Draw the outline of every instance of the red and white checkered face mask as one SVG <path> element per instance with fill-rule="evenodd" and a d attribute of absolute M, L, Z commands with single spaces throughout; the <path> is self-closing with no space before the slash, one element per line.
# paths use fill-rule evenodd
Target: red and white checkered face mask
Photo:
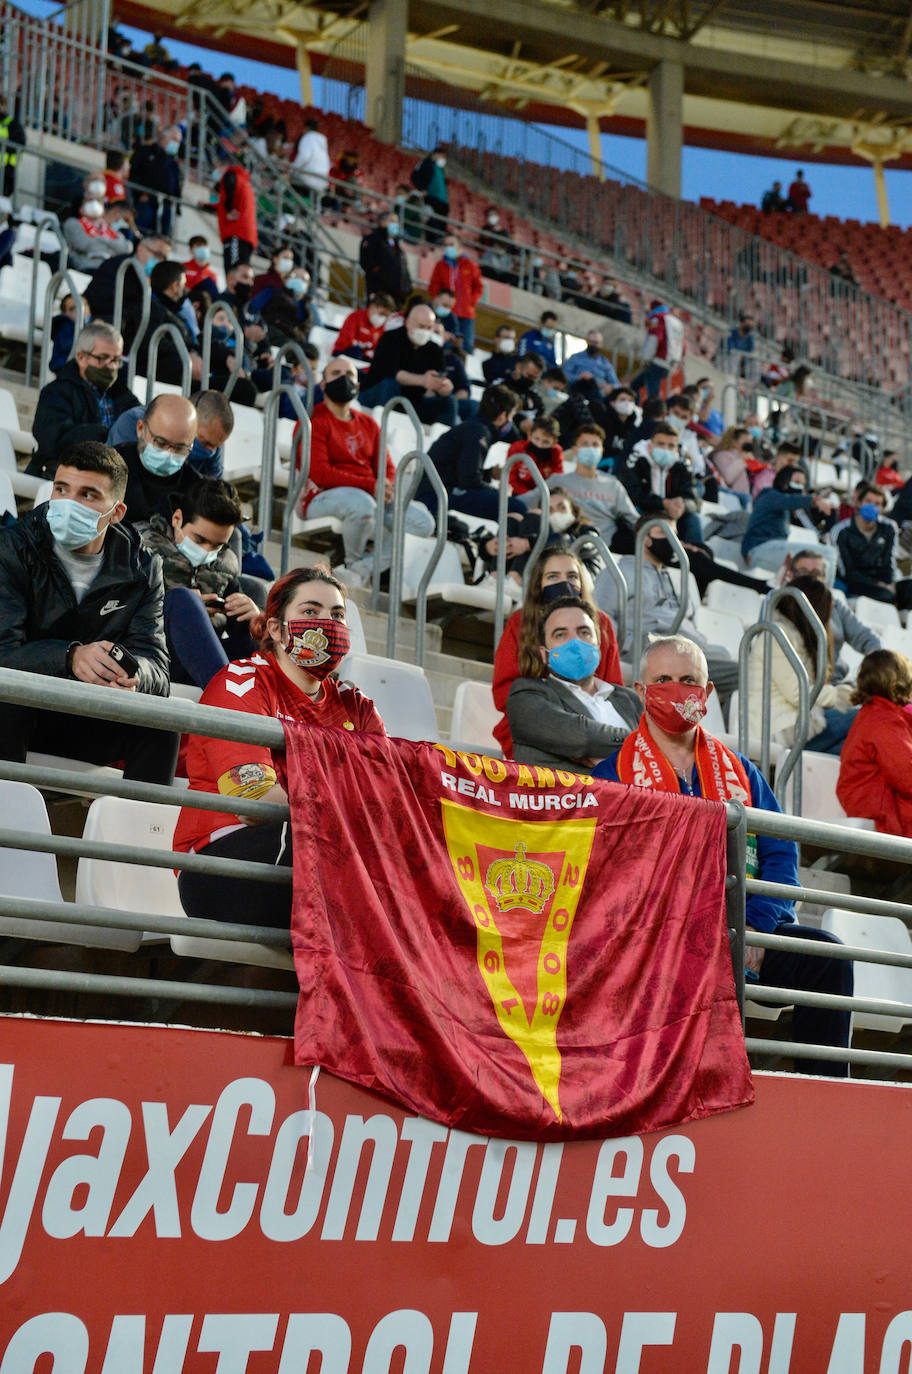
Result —
<path fill-rule="evenodd" d="M 322 680 L 336 669 L 350 649 L 350 637 L 347 625 L 338 620 L 307 617 L 288 621 L 284 624 L 288 638 L 283 646 L 287 655 L 295 665 L 316 679 Z"/>

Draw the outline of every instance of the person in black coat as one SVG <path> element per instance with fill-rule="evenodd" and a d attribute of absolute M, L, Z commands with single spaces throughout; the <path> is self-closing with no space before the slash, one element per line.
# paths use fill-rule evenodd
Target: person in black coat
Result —
<path fill-rule="evenodd" d="M 182 340 L 190 357 L 192 383 L 202 380 L 202 359 L 181 310 L 186 293 L 186 274 L 181 263 L 169 260 L 157 264 L 150 277 L 151 295 L 150 316 L 146 330 L 137 344 L 137 371 L 148 376 L 149 346 L 156 329 L 165 324 L 171 325 Z M 155 374 L 157 380 L 178 385 L 183 384 L 183 371 L 180 354 L 172 334 L 165 334 L 160 340 L 157 354 Z M 211 351 L 209 388 L 224 391 L 235 365 L 231 347 L 213 336 Z M 231 398 L 241 404 L 254 405 L 257 390 L 247 377 L 242 376 L 234 386 Z"/>
<path fill-rule="evenodd" d="M 122 320 L 115 321 L 114 316 L 117 272 L 130 255 L 123 254 L 107 260 L 96 269 L 83 293 L 94 320 L 103 320 L 115 324 L 123 333 L 125 351 L 129 353 L 141 318 L 142 288 L 136 272 L 130 269 L 124 275 Z M 172 245 L 168 237 L 157 235 L 140 240 L 132 256 L 145 275 L 150 275 L 156 264 L 167 259 Z"/>
<path fill-rule="evenodd" d="M 169 662 L 163 627 L 163 584 L 160 560 L 143 549 L 137 532 L 122 524 L 127 473 L 120 455 L 102 443 L 84 442 L 63 450 L 51 499 L 0 532 L 0 667 L 165 697 L 169 689 Z M 0 706 L 0 759 L 24 763 L 29 748 L 104 764 L 123 760 L 125 778 L 165 784 L 172 781 L 179 741 L 179 735 L 3 702 Z M 118 645 L 133 659 L 127 667 L 111 654 Z"/>
<path fill-rule="evenodd" d="M 367 298 L 379 292 L 390 293 L 400 305 L 412 289 L 406 256 L 399 242 L 400 227 L 398 217 L 395 212 L 381 215 L 377 227 L 362 238 L 359 257 L 365 276 L 365 288 Z"/>
<path fill-rule="evenodd" d="M 54 476 L 60 454 L 63 450 L 83 441 L 103 442 L 111 426 L 123 412 L 140 403 L 122 379 L 120 372 L 123 348 L 122 336 L 109 324 L 97 321 L 86 326 L 79 335 L 75 357 L 66 363 L 55 380 L 47 384 L 40 392 L 32 425 L 37 448 L 26 469 L 29 474 L 46 479 Z"/>
<path fill-rule="evenodd" d="M 199 475 L 188 461 L 199 426 L 195 407 L 188 399 L 171 394 L 162 394 L 155 397 L 136 424 L 136 440 L 118 444 L 116 450 L 126 464 L 128 475 L 125 494 L 126 520 L 133 526 L 145 526 L 156 513 L 169 521 L 182 498 L 199 480 Z"/>
<path fill-rule="evenodd" d="M 182 139 L 181 129 L 174 124 L 163 129 L 156 143 L 140 144 L 132 154 L 130 165 L 130 184 L 135 202 L 137 227 L 145 234 L 159 230 L 166 235 L 170 233 L 175 201 L 180 201 L 184 176 L 178 159 Z"/>

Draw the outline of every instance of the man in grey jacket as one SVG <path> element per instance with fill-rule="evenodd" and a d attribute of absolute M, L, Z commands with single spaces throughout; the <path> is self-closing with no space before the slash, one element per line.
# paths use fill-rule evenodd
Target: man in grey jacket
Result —
<path fill-rule="evenodd" d="M 679 605 L 676 583 L 667 569 L 674 558 L 671 547 L 660 527 L 654 527 L 644 543 L 642 624 L 644 635 L 669 635 Z M 706 657 L 710 675 L 724 712 L 738 684 L 738 665 L 724 647 L 709 644 L 699 632 L 690 616 L 685 616 L 677 632 L 700 645 Z M 627 614 L 627 638 L 621 649 L 622 657 L 631 655 L 634 616 L 635 556 L 625 555 L 617 560 L 628 587 Z M 596 580 L 594 592 L 597 605 L 615 620 L 618 612 L 618 595 L 616 586 L 607 572 L 603 571 Z M 640 518 L 636 529 L 649 522 L 649 515 Z"/>
<path fill-rule="evenodd" d="M 880 638 L 853 613 L 847 602 L 834 596 L 829 626 L 832 635 L 834 664 L 830 680 L 834 685 L 842 682 L 848 675 L 849 669 L 847 663 L 839 656 L 845 643 L 864 656 L 883 647 Z M 814 549 L 804 549 L 787 556 L 780 571 L 779 582 L 785 584 L 800 576 L 810 576 L 826 582 L 827 564 L 824 556 Z"/>

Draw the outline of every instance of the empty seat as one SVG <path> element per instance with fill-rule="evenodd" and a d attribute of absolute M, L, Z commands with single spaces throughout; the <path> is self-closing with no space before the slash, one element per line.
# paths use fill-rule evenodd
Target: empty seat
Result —
<path fill-rule="evenodd" d="M 431 691 L 423 668 L 376 655 L 352 652 L 347 655 L 340 667 L 340 677 L 356 686 L 363 693 L 372 699 L 388 733 L 392 736 L 414 740 L 436 740 L 439 734 Z"/>
<path fill-rule="evenodd" d="M 10 848 L 0 848 L 0 891 L 4 896 L 17 898 L 25 914 L 30 899 L 64 904 L 60 890 L 55 855 Z M 78 924 L 66 921 L 52 922 L 30 920 L 24 917 L 0 917 L 0 932 L 3 936 L 125 950 L 136 950 L 141 942 L 141 933 Z M 0 780 L 0 812 L 10 828 L 42 837 L 51 836 L 51 828 L 44 800 L 39 790 L 29 784 Z"/>
<path fill-rule="evenodd" d="M 737 660 L 741 641 L 744 631 L 744 626 L 740 617 L 734 612 L 715 609 L 699 604 L 694 608 L 693 619 L 697 629 L 709 643 L 726 648 L 733 658 Z"/>
<path fill-rule="evenodd" d="M 761 594 L 750 589 L 714 580 L 707 589 L 705 604 L 707 608 L 732 613 L 740 618 L 745 628 L 754 624 L 759 620 L 764 598 Z"/>
<path fill-rule="evenodd" d="M 494 704 L 490 684 L 464 680 L 457 686 L 453 702 L 450 734 L 453 745 L 501 758 L 501 751 L 493 735 L 493 728 L 500 716 Z"/>
<path fill-rule="evenodd" d="M 837 936 L 846 944 L 892 953 L 912 956 L 912 942 L 908 928 L 900 918 L 859 913 L 831 908 L 822 913 L 821 927 Z M 859 998 L 888 1000 L 912 1005 L 912 969 L 854 960 L 854 992 Z M 912 1023 L 912 1014 L 902 1017 L 860 1011 L 853 1014 L 853 1028 L 895 1032 Z"/>
<path fill-rule="evenodd" d="M 847 825 L 857 829 L 875 830 L 874 820 L 847 817 L 836 795 L 840 761 L 839 756 L 819 753 L 805 749 L 802 754 L 800 763 L 796 767 L 789 782 L 786 794 L 787 810 L 794 813 L 794 783 L 800 767 L 801 771 L 802 804 L 800 813 L 804 818 Z"/>

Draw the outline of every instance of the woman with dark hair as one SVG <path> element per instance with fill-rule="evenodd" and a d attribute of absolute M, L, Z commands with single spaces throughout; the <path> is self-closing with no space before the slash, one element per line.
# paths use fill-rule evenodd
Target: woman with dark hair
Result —
<path fill-rule="evenodd" d="M 331 676 L 349 650 L 344 587 L 325 567 L 317 566 L 290 572 L 272 585 L 264 612 L 251 621 L 251 634 L 259 649 L 251 658 L 230 663 L 212 679 L 201 699 L 202 704 L 303 723 L 374 733 L 386 733 L 372 702 L 353 687 L 340 688 Z M 284 754 L 250 744 L 192 735 L 186 748 L 190 790 L 225 795 L 226 812 L 201 811 L 185 805 L 180 812 L 174 839 L 174 849 L 291 867 L 291 830 L 286 822 L 243 819 L 230 811 L 230 798 L 240 797 L 282 802 L 288 800 L 284 785 Z M 290 924 L 291 887 L 182 871 L 179 877 L 180 899 L 187 915 L 273 927 Z"/>
<path fill-rule="evenodd" d="M 641 707 L 636 693 L 625 687 L 604 682 L 595 675 L 600 656 L 598 616 L 589 603 L 577 597 L 563 596 L 539 608 L 530 642 L 520 653 L 522 676 L 514 681 L 508 694 L 507 711 L 516 761 L 584 773 L 617 749 L 639 722 Z"/>
<path fill-rule="evenodd" d="M 504 714 L 494 727 L 493 733 L 506 758 L 512 758 L 512 743 L 506 709 L 508 694 L 514 679 L 525 674 L 522 663 L 537 657 L 537 616 L 543 605 L 563 596 L 578 597 L 589 603 L 599 626 L 599 660 L 595 675 L 604 682 L 621 684 L 623 679 L 617 642 L 613 624 L 608 615 L 596 609 L 592 603 L 592 583 L 579 558 L 566 552 L 544 552 L 532 572 L 525 602 L 507 621 L 500 641 L 495 652 L 492 691 L 495 707 Z"/>
<path fill-rule="evenodd" d="M 828 643 L 828 665 L 827 678 L 810 712 L 810 735 L 804 747 L 817 752 L 839 754 L 856 714 L 851 707 L 851 689 L 846 683 L 835 687 L 830 680 L 833 666 L 833 641 L 829 623 L 834 599 L 825 584 L 815 577 L 801 576 L 793 579 L 789 586 L 803 593 L 826 632 Z M 779 644 L 773 643 L 770 705 L 772 737 L 791 746 L 798 717 L 799 697 L 798 679 Z M 818 638 L 813 625 L 797 601 L 789 597 L 779 603 L 773 621 L 782 627 L 802 663 L 812 685 L 816 674 Z M 751 653 L 749 668 L 749 712 L 752 738 L 761 736 L 763 646 L 754 645 Z"/>
<path fill-rule="evenodd" d="M 903 654 L 880 648 L 867 655 L 860 665 L 852 702 L 860 708 L 851 727 L 841 754 L 837 796 L 848 816 L 873 819 L 878 831 L 912 838 L 912 715 L 909 704 L 912 699 L 912 661 Z"/>
<path fill-rule="evenodd" d="M 741 545 L 741 551 L 747 566 L 777 572 L 789 551 L 788 530 L 792 513 L 816 510 L 828 516 L 837 504 L 827 495 L 810 493 L 807 473 L 803 467 L 790 464 L 781 468 L 774 477 L 772 486 L 760 492 L 755 501 Z M 827 563 L 827 583 L 832 585 L 836 567 L 836 550 L 830 545 L 820 545 L 820 553 Z M 813 544 L 813 533 L 809 531 L 810 540 Z"/>

